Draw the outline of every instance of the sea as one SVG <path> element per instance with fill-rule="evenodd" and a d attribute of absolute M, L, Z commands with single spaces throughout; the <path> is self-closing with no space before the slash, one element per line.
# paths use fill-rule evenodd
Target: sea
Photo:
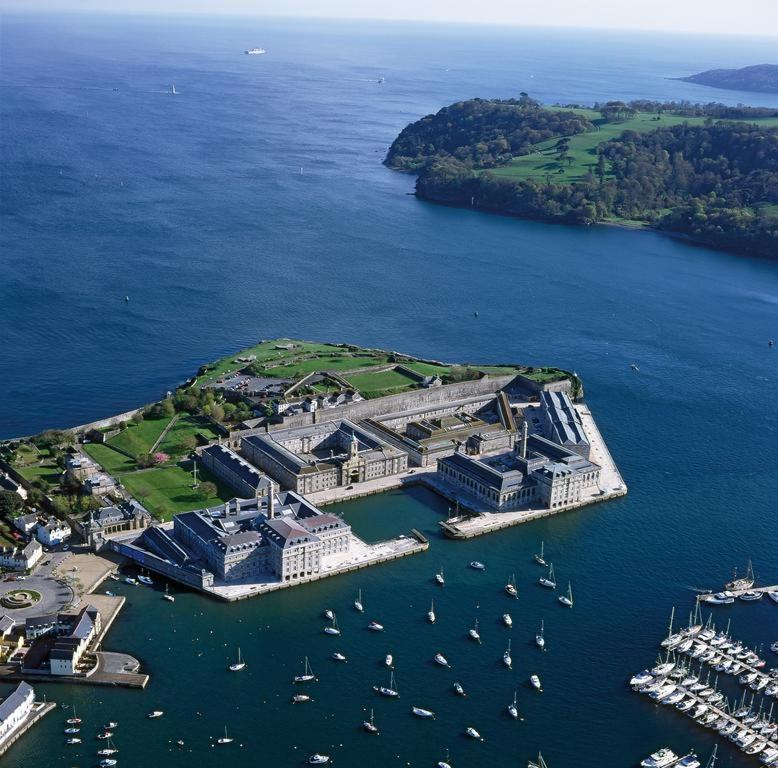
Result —
<path fill-rule="evenodd" d="M 629 690 L 628 678 L 654 662 L 673 607 L 685 623 L 699 588 L 717 588 L 752 557 L 760 583 L 778 583 L 777 509 L 778 355 L 778 266 L 650 234 L 608 227 L 571 228 L 437 206 L 413 198 L 414 177 L 390 171 L 380 161 L 403 126 L 461 98 L 530 95 L 548 104 L 643 98 L 778 106 L 774 96 L 709 89 L 673 79 L 712 67 L 735 67 L 772 60 L 776 40 L 488 26 L 212 17 L 4 14 L 0 20 L 0 438 L 84 423 L 156 400 L 204 363 L 265 338 L 284 336 L 376 346 L 447 361 L 559 365 L 582 376 L 589 404 L 630 489 L 625 498 L 465 542 L 446 541 L 437 532 L 448 505 L 426 490 L 395 491 L 337 506 L 358 533 L 373 542 L 418 528 L 431 538 L 428 553 L 230 606 L 173 587 L 176 603 L 161 601 L 161 589 L 110 584 L 128 600 L 103 647 L 137 655 L 152 678 L 146 691 L 60 685 L 38 686 L 40 695 L 77 711 L 84 721 L 82 745 L 65 746 L 63 709 L 51 713 L 3 757 L 8 766 L 92 766 L 97 727 L 115 721 L 120 766 L 299 766 L 314 752 L 327 753 L 338 768 L 436 765 L 448 755 L 453 768 L 522 766 L 540 750 L 549 768 L 631 767 L 663 744 L 707 758 L 718 743 L 718 767 L 758 765 L 711 732 Z M 765 601 L 714 609 L 712 621 L 778 662 L 767 646 L 778 639 L 778 606 Z M 531 561 L 542 540 L 563 591 L 571 582 L 575 606 L 568 610 L 536 582 L 542 570 Z M 292 679 L 307 656 L 317 677 L 310 704 L 291 704 Z M 388 683 L 385 654 L 394 655 L 399 701 L 377 698 L 371 685 Z M 343 636 L 323 635 L 322 611 L 336 610 Z M 225 671 L 239 647 L 248 665 L 241 674 Z M 515 723 L 504 714 L 515 693 L 523 720 Z M 520 588 L 517 602 L 502 591 L 513 573 Z M 412 705 L 435 711 L 435 721 L 413 718 Z M 380 736 L 360 730 L 372 708 Z M 542 620 L 548 651 L 533 645 Z M 450 670 L 431 662 L 438 650 L 450 660 Z M 477 618 L 483 644 L 466 637 Z M 542 677 L 543 694 L 527 684 L 533 672 Z M 734 698 L 741 690 L 723 678 L 718 684 Z M 386 632 L 367 632 L 368 619 L 380 620 Z M 509 639 L 515 668 L 501 664 Z M 361 588 L 366 615 L 351 606 Z M 468 725 L 480 731 L 483 742 L 463 735 Z M 268 49 L 263 57 L 243 54 L 254 45 Z M 506 610 L 514 617 L 510 632 L 499 619 Z M 345 665 L 329 659 L 336 649 L 349 657 Z M 442 567 L 447 580 L 441 589 L 432 577 Z M 472 559 L 486 563 L 484 573 L 467 568 Z M 225 727 L 233 743 L 215 746 Z M 438 622 L 425 621 L 433 598 Z"/>

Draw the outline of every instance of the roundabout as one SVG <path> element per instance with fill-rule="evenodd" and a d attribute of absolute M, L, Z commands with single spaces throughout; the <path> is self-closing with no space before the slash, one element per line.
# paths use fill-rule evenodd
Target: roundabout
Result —
<path fill-rule="evenodd" d="M 7 592 L 0 597 L 0 605 L 9 610 L 15 610 L 32 607 L 42 599 L 41 593 L 35 590 L 29 589 L 20 589 Z"/>

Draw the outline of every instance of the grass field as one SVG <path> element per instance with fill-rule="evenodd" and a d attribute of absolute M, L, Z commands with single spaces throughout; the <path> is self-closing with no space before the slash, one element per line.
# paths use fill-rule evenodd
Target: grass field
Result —
<path fill-rule="evenodd" d="M 595 124 L 596 130 L 570 137 L 570 147 L 569 154 L 572 159 L 572 164 L 558 162 L 554 147 L 559 140 L 555 138 L 538 144 L 532 154 L 514 158 L 508 166 L 488 170 L 496 176 L 520 180 L 529 178 L 567 183 L 581 180 L 588 171 L 594 171 L 597 159 L 596 148 L 600 143 L 617 137 L 627 130 L 646 132 L 662 127 L 666 127 L 686 123 L 693 125 L 703 125 L 706 117 L 685 117 L 664 113 L 657 122 L 653 113 L 639 113 L 635 118 L 616 123 L 605 123 L 597 111 L 576 108 L 574 111 L 587 117 Z M 778 126 L 778 118 L 766 118 L 760 120 L 748 121 L 769 126 Z"/>
<path fill-rule="evenodd" d="M 215 483 L 218 490 L 216 496 L 202 497 L 198 491 L 192 488 L 193 478 L 192 473 L 177 465 L 168 466 L 121 475 L 119 479 L 131 494 L 153 514 L 161 519 L 170 520 L 175 513 L 217 505 L 233 497 L 234 493 L 206 472 L 198 469 L 198 478 L 201 482 L 208 481 Z"/>
<path fill-rule="evenodd" d="M 385 365 L 389 359 L 384 355 L 376 355 L 369 353 L 355 353 L 345 352 L 318 356 L 285 365 L 276 366 L 267 370 L 266 374 L 273 377 L 297 379 L 304 375 L 315 371 L 332 370 L 337 372 L 378 365 Z"/>
<path fill-rule="evenodd" d="M 186 437 L 195 437 L 199 432 L 211 439 L 215 439 L 218 435 L 209 422 L 194 416 L 186 415 L 179 418 L 159 445 L 158 450 L 167 454 L 172 458 L 181 457 L 189 451 L 180 444 Z"/>
<path fill-rule="evenodd" d="M 377 397 L 386 394 L 392 394 L 418 386 L 417 382 L 409 376 L 396 370 L 392 369 L 387 371 L 369 372 L 348 376 L 348 380 L 365 398 Z"/>
<path fill-rule="evenodd" d="M 159 419 L 145 419 L 139 424 L 132 424 L 117 435 L 107 441 L 106 444 L 125 451 L 135 457 L 148 452 L 169 423 L 172 417 L 166 417 Z"/>
<path fill-rule="evenodd" d="M 131 471 L 137 468 L 135 462 L 123 454 L 113 449 L 110 445 L 97 443 L 87 443 L 83 445 L 84 451 L 93 459 L 97 462 L 110 474 L 114 475 L 119 473 Z"/>

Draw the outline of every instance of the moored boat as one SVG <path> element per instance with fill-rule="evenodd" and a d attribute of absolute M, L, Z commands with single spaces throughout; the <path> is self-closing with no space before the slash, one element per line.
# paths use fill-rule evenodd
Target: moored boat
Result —
<path fill-rule="evenodd" d="M 485 566 L 482 562 L 478 561 L 472 561 L 470 564 L 470 568 L 476 570 L 481 570 L 481 571 L 485 570 Z"/>
<path fill-rule="evenodd" d="M 423 718 L 429 718 L 434 719 L 436 714 L 432 711 L 419 707 L 413 706 L 411 711 L 415 716 Z"/>
<path fill-rule="evenodd" d="M 556 582 L 554 572 L 553 563 L 549 565 L 549 571 L 547 575 L 539 578 L 538 582 L 541 586 L 552 589 L 556 589 Z"/>
<path fill-rule="evenodd" d="M 311 669 L 307 655 L 304 659 L 304 670 L 303 674 L 294 676 L 292 682 L 296 684 L 311 682 L 315 682 L 316 678 Z"/>
<path fill-rule="evenodd" d="M 534 689 L 542 692 L 542 684 L 538 675 L 534 674 L 530 676 L 530 683 Z"/>

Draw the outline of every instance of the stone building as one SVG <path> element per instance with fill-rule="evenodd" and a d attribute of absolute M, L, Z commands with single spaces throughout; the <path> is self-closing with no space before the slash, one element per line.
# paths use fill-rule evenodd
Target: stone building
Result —
<path fill-rule="evenodd" d="M 46 523 L 39 524 L 35 530 L 35 536 L 42 545 L 46 547 L 53 547 L 61 545 L 71 537 L 72 533 L 70 525 L 65 522 L 51 516 Z"/>
<path fill-rule="evenodd" d="M 23 547 L 4 547 L 0 549 L 0 567 L 7 568 L 14 570 L 25 571 L 30 570 L 40 559 L 44 551 L 41 545 L 35 538 Z"/>
<path fill-rule="evenodd" d="M 569 396 L 564 392 L 545 391 L 540 393 L 540 411 L 544 436 L 553 442 L 563 446 L 583 456 L 588 459 L 590 454 L 590 443 L 585 433 L 582 421 Z"/>
<path fill-rule="evenodd" d="M 278 481 L 282 487 L 304 494 L 358 483 L 404 472 L 408 466 L 408 454 L 347 419 L 342 419 L 303 427 L 284 429 L 243 438 L 241 442 L 241 453 L 249 461 Z"/>
<path fill-rule="evenodd" d="M 34 689 L 27 682 L 20 682 L 14 691 L 0 703 L 0 751 L 11 740 L 30 714 L 33 708 L 35 698 Z"/>
<path fill-rule="evenodd" d="M 239 498 L 264 498 L 275 488 L 272 480 L 232 450 L 220 444 L 214 444 L 203 449 L 198 454 L 198 460 L 210 473 L 230 487 Z"/>
<path fill-rule="evenodd" d="M 85 541 L 96 550 L 100 550 L 108 538 L 114 535 L 133 530 L 140 530 L 145 528 L 151 523 L 151 517 L 148 511 L 135 500 L 127 500 L 116 506 L 108 506 L 89 512 L 85 517 L 75 523 L 78 531 Z"/>

